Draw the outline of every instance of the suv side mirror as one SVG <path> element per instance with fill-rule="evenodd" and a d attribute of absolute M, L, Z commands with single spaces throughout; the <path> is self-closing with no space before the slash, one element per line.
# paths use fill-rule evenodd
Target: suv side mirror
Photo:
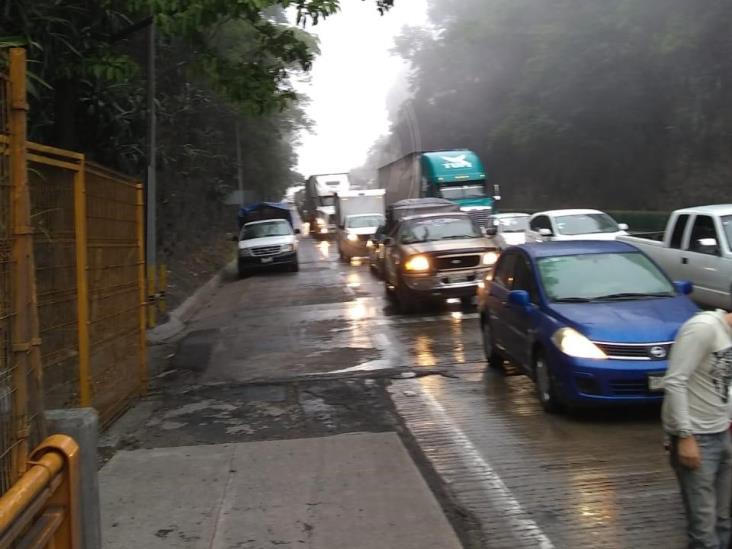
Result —
<path fill-rule="evenodd" d="M 530 303 L 530 297 L 528 292 L 524 290 L 514 290 L 509 293 L 508 298 L 508 303 L 516 306 L 522 308 L 528 307 Z"/>
<path fill-rule="evenodd" d="M 295 235 L 300 235 L 301 233 L 301 229 L 297 228 L 293 230 Z"/>
<path fill-rule="evenodd" d="M 625 223 L 619 223 L 618 225 L 618 229 L 621 231 L 625 231 L 629 230 L 629 225 Z"/>
<path fill-rule="evenodd" d="M 674 281 L 673 284 L 678 294 L 683 295 L 690 295 L 693 291 L 693 284 L 689 281 L 683 280 L 681 281 Z"/>
<path fill-rule="evenodd" d="M 553 236 L 554 232 L 550 229 L 544 228 L 542 228 L 538 231 L 541 236 L 545 236 L 550 237 L 548 236 Z"/>
<path fill-rule="evenodd" d="M 496 236 L 499 229 L 495 226 L 487 226 L 484 231 L 486 236 Z"/>

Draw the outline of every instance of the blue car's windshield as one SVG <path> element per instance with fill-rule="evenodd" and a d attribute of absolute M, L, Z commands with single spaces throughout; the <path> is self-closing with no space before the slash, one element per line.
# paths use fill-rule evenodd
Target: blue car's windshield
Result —
<path fill-rule="evenodd" d="M 675 295 L 674 289 L 668 279 L 650 260 L 640 253 L 602 253 L 580 255 L 549 257 L 538 259 L 538 267 L 542 283 L 548 298 L 552 301 L 578 302 L 585 301 L 630 299 L 670 296 Z"/>

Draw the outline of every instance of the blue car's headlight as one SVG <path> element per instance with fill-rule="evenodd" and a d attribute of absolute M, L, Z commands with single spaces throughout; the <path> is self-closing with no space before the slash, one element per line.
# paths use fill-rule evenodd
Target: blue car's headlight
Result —
<path fill-rule="evenodd" d="M 552 337 L 552 340 L 559 350 L 565 354 L 577 358 L 600 359 L 606 359 L 607 355 L 596 345 L 582 334 L 571 328 L 560 328 Z"/>

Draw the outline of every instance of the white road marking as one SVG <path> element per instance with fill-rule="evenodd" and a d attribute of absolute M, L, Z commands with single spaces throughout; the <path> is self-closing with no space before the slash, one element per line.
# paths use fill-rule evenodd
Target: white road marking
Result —
<path fill-rule="evenodd" d="M 485 499 L 493 504 L 494 508 L 503 511 L 512 528 L 535 543 L 539 549 L 555 549 L 553 543 L 543 532 L 536 522 L 531 519 L 496 472 L 482 456 L 462 430 L 458 428 L 440 403 L 430 394 L 420 386 L 419 393 L 431 410 L 433 414 L 445 427 L 445 433 L 450 439 L 450 445 L 461 449 L 460 459 L 472 470 L 482 472 L 482 478 L 476 481 L 476 485 L 480 486 L 485 494 Z"/>

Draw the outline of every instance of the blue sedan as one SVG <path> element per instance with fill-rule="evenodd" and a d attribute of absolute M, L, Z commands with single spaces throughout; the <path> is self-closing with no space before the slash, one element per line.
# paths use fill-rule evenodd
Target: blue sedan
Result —
<path fill-rule="evenodd" d="M 636 248 L 628 244 L 610 241 L 577 241 L 528 244 L 508 248 L 501 256 L 482 294 L 480 306 L 482 332 L 486 357 L 491 366 L 500 367 L 507 358 L 535 380 L 537 396 L 546 411 L 555 412 L 565 405 L 576 405 L 649 402 L 663 400 L 662 380 L 672 342 L 680 326 L 698 310 L 688 297 L 693 287 L 687 282 L 672 283 L 654 262 Z"/>

